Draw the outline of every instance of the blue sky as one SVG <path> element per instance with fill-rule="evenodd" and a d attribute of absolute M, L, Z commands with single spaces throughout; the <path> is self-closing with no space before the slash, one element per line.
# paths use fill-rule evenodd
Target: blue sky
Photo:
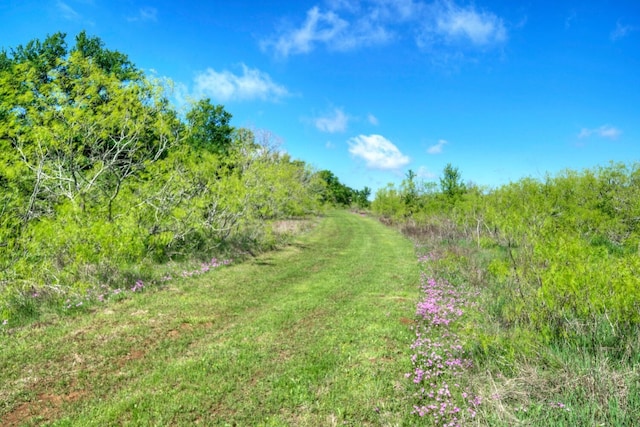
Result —
<path fill-rule="evenodd" d="M 382 0 L 252 1 L 26 0 L 3 0 L 0 5 L 0 46 L 10 48 L 58 31 L 67 32 L 69 44 L 81 29 L 101 38 L 108 48 L 121 51 L 150 75 L 174 81 L 173 99 L 178 108 L 188 108 L 188 100 L 209 97 L 233 115 L 233 126 L 267 130 L 285 151 L 319 169 L 330 169 L 349 187 L 378 189 L 390 182 L 399 183 L 410 168 L 426 181 L 436 181 L 448 162 L 459 168 L 464 180 L 493 187 L 528 176 L 540 178 L 567 168 L 580 169 L 621 161 L 629 163 L 640 159 L 640 2 L 628 0 L 612 1 Z"/>

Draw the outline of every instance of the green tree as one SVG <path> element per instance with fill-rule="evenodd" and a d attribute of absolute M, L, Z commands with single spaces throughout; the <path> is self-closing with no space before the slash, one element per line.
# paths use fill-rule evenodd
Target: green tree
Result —
<path fill-rule="evenodd" d="M 321 192 L 320 178 L 304 162 L 293 160 L 277 148 L 274 135 L 266 131 L 234 130 L 229 124 L 231 115 L 208 100 L 197 102 L 184 123 L 168 102 L 161 85 L 140 73 L 124 54 L 106 49 L 101 40 L 79 33 L 75 45 L 69 49 L 61 32 L 0 54 L 0 312 L 7 313 L 5 295 L 21 295 L 45 284 L 56 292 L 77 285 L 84 293 L 88 284 L 121 284 L 121 272 L 145 259 L 164 260 L 176 257 L 208 256 L 221 245 L 244 250 L 269 246 L 275 241 L 269 222 L 282 218 L 305 215 L 316 211 Z M 333 179 L 337 200 L 351 200 L 352 190 Z"/>
<path fill-rule="evenodd" d="M 108 74 L 114 74 L 120 81 L 138 80 L 143 78 L 143 74 L 134 65 L 125 54 L 117 51 L 113 51 L 105 48 L 103 41 L 97 37 L 89 37 L 84 30 L 76 36 L 76 42 L 73 51 L 79 52 L 83 57 L 88 59 L 101 70 Z"/>
<path fill-rule="evenodd" d="M 389 183 L 386 187 L 381 188 L 377 190 L 374 200 L 371 205 L 373 212 L 390 220 L 397 220 L 404 217 L 405 209 L 404 199 L 402 194 L 393 184 Z"/>
<path fill-rule="evenodd" d="M 322 170 L 317 173 L 318 177 L 324 182 L 325 186 L 322 197 L 322 201 L 325 203 L 329 203 L 342 206 L 350 206 L 354 197 L 354 190 L 340 182 L 339 178 L 332 172 L 328 170 Z"/>
<path fill-rule="evenodd" d="M 197 149 L 203 149 L 213 153 L 225 156 L 229 153 L 230 147 L 233 141 L 234 128 L 229 125 L 232 115 L 226 111 L 222 105 L 213 105 L 209 98 L 201 100 L 194 104 L 186 116 L 188 124 L 188 133 L 187 140 L 190 145 Z"/>
<path fill-rule="evenodd" d="M 33 41 L 13 51 L 12 66 L 0 72 L 0 110 L 5 118 L 0 126 L 0 140 L 5 148 L 2 159 L 17 181 L 14 186 L 28 201 L 23 204 L 21 215 L 25 221 L 52 212 L 56 204 L 66 198 L 83 211 L 90 207 L 101 209 L 111 220 L 113 202 L 118 195 L 124 181 L 144 167 L 148 161 L 157 160 L 177 137 L 177 119 L 158 88 L 139 76 L 130 82 L 121 79 L 131 77 L 133 68 L 124 55 L 102 49 L 102 43 L 97 39 L 89 39 L 82 33 L 78 39 L 81 45 L 67 53 L 63 33 L 46 38 L 45 42 Z"/>
<path fill-rule="evenodd" d="M 36 39 L 29 42 L 24 46 L 20 45 L 11 51 L 11 62 L 14 64 L 29 64 L 32 75 L 30 79 L 32 83 L 28 88 L 36 92 L 40 85 L 48 83 L 52 80 L 51 71 L 60 69 L 59 59 L 67 56 L 66 34 L 59 32 L 49 36 L 43 41 Z"/>
<path fill-rule="evenodd" d="M 461 175 L 457 167 L 453 167 L 449 162 L 445 167 L 443 171 L 443 175 L 440 179 L 440 186 L 442 194 L 451 201 L 455 201 L 466 192 L 466 187 L 462 180 Z"/>
<path fill-rule="evenodd" d="M 418 196 L 415 179 L 417 175 L 414 171 L 410 169 L 407 173 L 406 177 L 403 181 L 401 186 L 403 194 L 403 199 L 406 209 L 405 211 L 408 216 L 415 212 Z"/>
<path fill-rule="evenodd" d="M 371 194 L 371 189 L 367 186 L 366 186 L 361 190 L 356 190 L 355 193 L 355 200 L 358 207 L 362 208 L 366 208 L 370 207 L 371 203 L 369 200 L 369 198 Z"/>

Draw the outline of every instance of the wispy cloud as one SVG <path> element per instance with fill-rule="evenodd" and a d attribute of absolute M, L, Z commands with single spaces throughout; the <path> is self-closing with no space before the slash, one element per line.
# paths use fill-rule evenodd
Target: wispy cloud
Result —
<path fill-rule="evenodd" d="M 571 26 L 574 20 L 576 19 L 577 15 L 575 10 L 571 10 L 568 16 L 565 20 L 565 29 L 569 29 Z"/>
<path fill-rule="evenodd" d="M 431 171 L 426 167 L 424 166 L 420 166 L 417 171 L 416 174 L 417 177 L 423 179 L 435 179 L 437 176 L 437 174 Z"/>
<path fill-rule="evenodd" d="M 610 33 L 610 38 L 612 41 L 616 41 L 629 35 L 629 34 L 634 31 L 638 29 L 631 25 L 623 25 L 619 20 L 616 24 L 616 28 Z"/>
<path fill-rule="evenodd" d="M 194 93 L 195 97 L 202 97 L 206 96 L 222 102 L 233 101 L 255 100 L 276 101 L 289 95 L 289 91 L 283 86 L 274 82 L 268 74 L 257 69 L 252 69 L 241 63 L 242 74 L 238 75 L 226 70 L 219 72 L 211 68 L 198 74 L 194 80 Z"/>
<path fill-rule="evenodd" d="M 321 11 L 317 5 L 308 10 L 304 23 L 298 28 L 285 31 L 278 36 L 261 41 L 261 48 L 266 51 L 270 50 L 280 57 L 286 57 L 296 54 L 309 53 L 319 45 L 325 45 L 329 50 L 344 51 L 356 48 L 360 46 L 373 45 L 383 43 L 390 39 L 391 35 L 382 25 L 365 18 L 348 21 L 344 19 L 334 10 Z"/>
<path fill-rule="evenodd" d="M 132 22 L 158 22 L 158 9 L 151 7 L 141 7 L 135 15 L 127 17 L 127 21 Z"/>
<path fill-rule="evenodd" d="M 361 135 L 348 139 L 349 151 L 352 155 L 365 161 L 367 167 L 371 169 L 390 170 L 396 170 L 405 166 L 410 162 L 409 157 L 405 156 L 393 143 L 382 136 L 373 134 L 375 135 Z"/>
<path fill-rule="evenodd" d="M 275 40 L 267 41 L 263 43 L 263 48 L 272 47 L 279 56 L 287 57 L 291 54 L 308 53 L 319 43 L 327 43 L 335 39 L 340 32 L 348 25 L 347 22 L 338 17 L 335 13 L 331 12 L 321 13 L 318 7 L 314 7 L 307 12 L 307 16 L 305 21 L 301 28 L 293 30 L 282 35 Z"/>
<path fill-rule="evenodd" d="M 62 1 L 57 1 L 56 6 L 58 11 L 62 17 L 68 20 L 76 21 L 81 19 L 82 17 L 78 12 L 66 3 Z"/>
<path fill-rule="evenodd" d="M 437 144 L 431 146 L 427 149 L 427 153 L 432 154 L 438 154 L 442 153 L 444 145 L 448 144 L 448 141 L 444 140 L 445 139 L 440 139 Z"/>
<path fill-rule="evenodd" d="M 460 45 L 464 46 L 468 45 L 479 48 L 490 48 L 505 43 L 508 38 L 507 30 L 502 18 L 490 12 L 476 9 L 473 5 L 462 7 L 457 5 L 452 1 L 435 2 L 430 8 L 431 12 L 424 24 L 417 42 L 423 47 L 430 47 L 434 45 Z"/>
<path fill-rule="evenodd" d="M 488 11 L 475 9 L 475 6 L 458 6 L 454 0 L 437 0 L 431 3 L 425 1 L 403 0 L 327 0 L 325 7 L 315 6 L 308 10 L 305 18 L 301 25 L 282 29 L 275 35 L 261 41 L 261 48 L 283 58 L 293 55 L 310 53 L 320 46 L 333 51 L 346 51 L 363 47 L 385 44 L 402 37 L 402 33 L 417 34 L 416 42 L 419 47 L 429 47 L 441 45 L 467 45 L 484 49 L 505 43 L 508 38 L 507 30 L 502 18 Z"/>
<path fill-rule="evenodd" d="M 331 115 L 328 116 L 315 118 L 313 121 L 317 129 L 323 132 L 333 133 L 340 132 L 344 132 L 346 129 L 348 124 L 349 118 L 343 111 L 342 109 L 336 108 Z"/>
<path fill-rule="evenodd" d="M 582 128 L 577 137 L 581 139 L 588 138 L 594 136 L 615 140 L 622 134 L 621 130 L 615 127 L 608 125 L 604 125 L 597 128 L 590 129 L 588 128 Z"/>
<path fill-rule="evenodd" d="M 376 116 L 375 116 L 372 114 L 368 114 L 367 119 L 370 124 L 378 127 L 379 121 Z"/>

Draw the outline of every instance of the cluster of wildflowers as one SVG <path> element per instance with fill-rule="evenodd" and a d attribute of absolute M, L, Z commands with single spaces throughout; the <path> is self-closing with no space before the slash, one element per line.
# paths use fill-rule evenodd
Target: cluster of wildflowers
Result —
<path fill-rule="evenodd" d="M 72 310 L 81 309 L 92 301 L 105 302 L 113 298 L 121 298 L 129 291 L 133 293 L 140 292 L 145 288 L 145 283 L 139 279 L 129 288 L 122 288 L 112 289 L 104 284 L 99 287 L 94 287 L 89 289 L 83 294 L 76 294 L 66 299 L 63 304 L 64 310 Z M 213 257 L 210 262 L 202 263 L 198 269 L 187 271 L 183 271 L 179 276 L 186 278 L 197 276 L 208 272 L 215 268 L 231 264 L 232 259 L 219 260 Z M 40 290 L 33 290 L 27 296 L 36 299 L 44 296 Z M 167 282 L 173 280 L 171 274 L 167 274 L 158 280 L 161 282 Z M 8 325 L 8 319 L 5 319 L 0 322 L 0 328 Z"/>
<path fill-rule="evenodd" d="M 87 294 L 87 299 L 90 300 L 95 296 L 95 299 L 99 302 L 105 302 L 110 299 L 116 297 L 125 295 L 126 289 L 122 288 L 111 289 L 106 285 L 102 284 L 97 290 L 95 288 L 88 291 Z M 131 292 L 135 292 L 140 291 L 144 287 L 144 283 L 140 280 L 139 280 L 130 288 Z M 69 306 L 65 305 L 65 308 L 72 308 L 73 305 Z"/>
<path fill-rule="evenodd" d="M 84 302 L 82 300 L 74 301 L 70 300 L 72 299 L 66 299 L 64 304 L 64 308 L 68 310 L 74 308 L 79 308 L 83 306 Z"/>
<path fill-rule="evenodd" d="M 555 408 L 567 411 L 568 413 L 570 410 L 564 403 L 558 402 L 550 402 L 549 405 L 553 408 Z"/>
<path fill-rule="evenodd" d="M 195 270 L 189 271 L 183 271 L 181 275 L 185 278 L 200 275 L 206 273 L 212 269 L 216 268 L 221 266 L 230 264 L 233 261 L 228 259 L 226 260 L 219 260 L 216 258 L 212 258 L 212 260 L 208 262 L 201 264 L 200 268 Z"/>
<path fill-rule="evenodd" d="M 420 262 L 426 262 L 436 260 L 438 257 L 436 253 L 433 251 L 419 257 L 418 260 Z"/>
<path fill-rule="evenodd" d="M 141 291 L 144 287 L 144 282 L 143 284 L 142 280 L 137 280 L 131 290 L 133 292 Z"/>
<path fill-rule="evenodd" d="M 475 417 L 477 408 L 482 402 L 481 398 L 472 394 L 469 389 L 459 385 L 464 371 L 472 366 L 472 362 L 467 358 L 459 337 L 455 332 L 455 322 L 464 314 L 463 309 L 467 304 L 468 294 L 458 289 L 445 280 L 438 280 L 423 273 L 421 277 L 423 297 L 417 306 L 416 313 L 421 320 L 415 328 L 416 338 L 411 347 L 414 352 L 412 356 L 413 372 L 405 374 L 419 389 L 417 394 L 420 404 L 414 406 L 414 413 L 422 417 L 429 417 L 435 425 L 450 426 L 458 426 L 465 417 Z M 433 252 L 418 258 L 422 262 L 435 261 L 437 257 Z"/>
<path fill-rule="evenodd" d="M 88 291 L 86 297 L 73 301 L 69 299 L 65 300 L 64 309 L 80 308 L 83 304 L 83 299 L 90 300 L 95 298 L 99 302 L 105 302 L 114 297 L 121 297 L 125 295 L 127 291 L 135 293 L 140 292 L 146 287 L 142 280 L 138 279 L 129 289 L 123 288 L 111 289 L 105 285 L 100 286 L 97 290 L 93 289 Z M 201 264 L 200 268 L 194 270 L 181 272 L 181 277 L 187 278 L 203 274 L 217 267 L 230 264 L 233 260 L 219 260 L 214 257 L 211 261 Z M 167 274 L 160 279 L 160 282 L 167 282 L 173 279 L 170 274 Z"/>

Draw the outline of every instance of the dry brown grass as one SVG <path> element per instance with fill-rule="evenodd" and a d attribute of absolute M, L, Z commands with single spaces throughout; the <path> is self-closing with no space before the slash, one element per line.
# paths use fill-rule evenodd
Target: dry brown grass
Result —
<path fill-rule="evenodd" d="M 477 372 L 473 380 L 477 393 L 486 397 L 479 411 L 478 425 L 486 425 L 483 419 L 490 425 L 497 421 L 502 425 L 538 425 L 531 419 L 524 421 L 517 413 L 536 406 L 547 406 L 560 403 L 566 403 L 569 409 L 574 411 L 570 402 L 558 402 L 558 396 L 572 396 L 577 400 L 581 400 L 577 396 L 583 396 L 583 403 L 574 400 L 573 404 L 582 403 L 606 411 L 612 397 L 612 391 L 615 391 L 615 398 L 623 411 L 633 397 L 629 384 L 640 379 L 640 373 L 636 368 L 622 369 L 605 358 L 595 361 L 592 365 L 580 366 L 575 363 L 575 359 L 571 360 L 559 361 L 560 366 L 551 368 L 538 364 L 523 363 L 516 365 L 518 371 L 513 375 L 508 377 L 494 371 Z"/>
<path fill-rule="evenodd" d="M 286 220 L 281 220 L 273 222 L 272 227 L 273 232 L 278 235 L 296 235 L 309 230 L 313 227 L 314 221 L 307 219 L 288 219 Z"/>

